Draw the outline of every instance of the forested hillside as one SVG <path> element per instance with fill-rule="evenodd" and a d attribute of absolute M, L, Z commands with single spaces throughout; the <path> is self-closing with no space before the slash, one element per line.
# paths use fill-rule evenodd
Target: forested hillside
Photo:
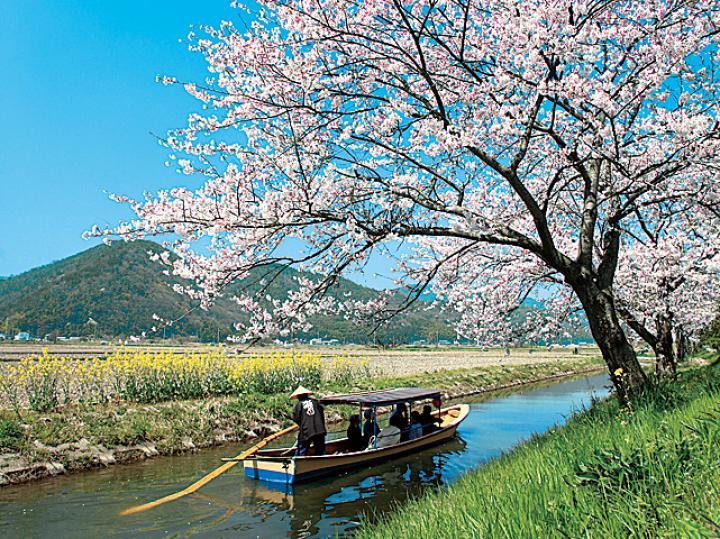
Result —
<path fill-rule="evenodd" d="M 13 277 L 0 279 L 0 332 L 11 335 L 20 330 L 28 331 L 35 337 L 48 335 L 109 337 L 137 335 L 159 324 L 152 319 L 155 313 L 166 319 L 180 319 L 165 330 L 165 336 L 197 336 L 200 340 L 213 341 L 231 334 L 233 324 L 247 315 L 230 299 L 220 299 L 210 311 L 199 310 L 190 299 L 173 291 L 170 285 L 179 280 L 163 274 L 161 265 L 150 260 L 148 253 L 162 251 L 162 247 L 153 242 L 141 241 L 128 243 L 120 241 L 92 248 L 73 256 Z M 370 328 L 346 320 L 339 316 L 320 316 L 313 320 L 313 328 L 309 333 L 295 335 L 301 338 L 336 338 L 345 342 L 364 342 L 375 339 L 383 343 L 403 343 L 421 339 L 454 339 L 455 333 L 438 310 L 417 309 L 402 315 L 369 338 Z M 333 293 L 366 299 L 378 295 L 377 291 L 344 279 L 337 284 Z M 289 267 L 271 285 L 269 293 L 276 297 L 297 286 L 293 277 L 298 273 Z"/>

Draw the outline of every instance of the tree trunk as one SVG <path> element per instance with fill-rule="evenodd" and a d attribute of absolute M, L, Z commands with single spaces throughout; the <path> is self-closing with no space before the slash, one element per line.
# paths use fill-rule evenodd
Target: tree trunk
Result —
<path fill-rule="evenodd" d="M 657 342 L 654 348 L 656 356 L 656 376 L 660 379 L 671 379 L 675 377 L 676 373 L 676 361 L 674 352 L 672 326 L 670 319 L 666 316 L 661 316 L 656 320 L 657 336 Z"/>
<path fill-rule="evenodd" d="M 572 285 L 582 304 L 590 326 L 591 332 L 601 352 L 610 372 L 610 377 L 619 397 L 623 402 L 627 402 L 630 396 L 637 393 L 646 387 L 647 379 L 639 363 L 635 352 L 622 328 L 614 304 L 614 299 L 610 290 L 602 290 L 595 283 L 588 279 Z"/>
<path fill-rule="evenodd" d="M 677 328 L 675 337 L 676 347 L 676 363 L 680 363 L 685 360 L 688 352 L 688 339 L 684 332 L 682 328 Z"/>

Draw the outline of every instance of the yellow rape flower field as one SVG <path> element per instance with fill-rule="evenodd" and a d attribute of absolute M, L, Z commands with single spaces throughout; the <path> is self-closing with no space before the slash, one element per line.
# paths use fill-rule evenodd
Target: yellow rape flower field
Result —
<path fill-rule="evenodd" d="M 369 378 L 370 370 L 367 361 L 342 357 L 325 360 L 318 354 L 311 353 L 279 352 L 242 357 L 230 355 L 225 347 L 216 347 L 198 351 L 147 351 L 122 348 L 105 358 L 81 359 L 51 356 L 44 349 L 42 355 L 23 358 L 19 363 L 8 367 L 0 374 L 0 407 L 11 408 L 17 411 L 26 407 L 41 412 L 72 404 L 97 404 L 118 401 L 149 403 L 251 393 L 272 394 L 290 391 L 300 384 L 316 388 L 322 385 L 350 386 L 356 381 Z"/>

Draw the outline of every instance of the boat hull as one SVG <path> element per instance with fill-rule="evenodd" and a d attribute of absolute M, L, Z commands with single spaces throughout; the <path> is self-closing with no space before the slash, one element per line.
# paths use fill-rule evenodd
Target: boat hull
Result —
<path fill-rule="evenodd" d="M 285 450 L 281 449 L 260 452 L 255 456 L 244 461 L 244 470 L 247 477 L 258 480 L 286 484 L 292 484 L 365 466 L 388 460 L 443 443 L 454 436 L 459 425 L 469 412 L 469 405 L 458 405 L 441 410 L 440 415 L 443 421 L 440 429 L 417 439 L 404 442 L 388 447 L 348 453 L 332 453 L 334 445 L 342 444 L 342 440 L 328 443 L 328 454 L 321 456 L 285 457 L 280 456 Z"/>

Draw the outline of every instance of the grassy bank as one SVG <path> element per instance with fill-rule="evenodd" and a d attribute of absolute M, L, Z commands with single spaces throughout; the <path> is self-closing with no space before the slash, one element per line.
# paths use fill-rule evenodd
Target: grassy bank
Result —
<path fill-rule="evenodd" d="M 24 409 L 0 408 L 0 483 L 21 482 L 38 477 L 154 456 L 158 454 L 171 454 L 233 441 L 251 440 L 275 431 L 287 424 L 293 402 L 288 399 L 287 392 L 264 393 L 257 390 L 239 394 L 209 396 L 199 399 L 146 403 L 117 400 L 92 403 L 77 401 L 45 411 Z M 472 394 L 584 371 L 601 366 L 597 361 L 585 358 L 569 362 L 455 370 L 396 377 L 353 377 L 326 376 L 316 385 L 322 393 L 408 386 L 431 386 L 444 390 L 448 396 Z M 328 421 L 343 419 L 351 410 L 328 410 Z"/>
<path fill-rule="evenodd" d="M 716 365 L 682 372 L 676 382 L 663 386 L 635 401 L 630 409 L 620 410 L 614 399 L 596 404 L 592 409 L 572 419 L 566 426 L 536 438 L 480 469 L 463 477 L 446 491 L 432 493 L 399 508 L 386 519 L 374 524 L 365 523 L 357 537 L 365 539 L 503 537 L 595 537 L 599 538 L 654 537 L 719 537 L 720 530 L 720 367 Z"/>

